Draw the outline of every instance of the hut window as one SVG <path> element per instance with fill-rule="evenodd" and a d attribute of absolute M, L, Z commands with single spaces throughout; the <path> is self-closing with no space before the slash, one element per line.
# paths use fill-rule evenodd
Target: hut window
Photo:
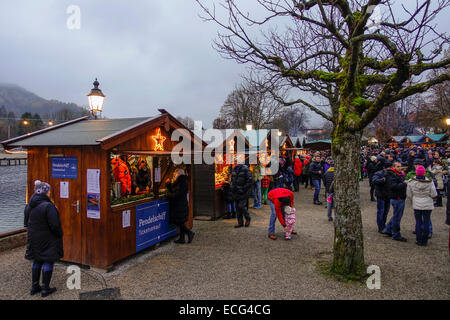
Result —
<path fill-rule="evenodd" d="M 153 196 L 152 192 L 153 180 L 153 157 L 149 156 L 118 154 L 111 154 L 111 165 L 112 197 L 114 201 L 126 197 L 133 197 L 138 196 L 144 198 L 149 196 Z"/>

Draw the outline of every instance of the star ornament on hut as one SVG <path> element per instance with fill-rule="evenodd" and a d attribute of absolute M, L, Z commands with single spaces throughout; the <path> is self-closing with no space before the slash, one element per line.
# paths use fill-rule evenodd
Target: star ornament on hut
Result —
<path fill-rule="evenodd" d="M 162 129 L 158 128 L 155 136 L 154 134 L 152 137 L 153 141 L 154 139 L 155 144 L 154 151 L 164 151 L 164 149 L 163 144 L 166 139 L 167 138 L 161 135 L 161 130 Z"/>

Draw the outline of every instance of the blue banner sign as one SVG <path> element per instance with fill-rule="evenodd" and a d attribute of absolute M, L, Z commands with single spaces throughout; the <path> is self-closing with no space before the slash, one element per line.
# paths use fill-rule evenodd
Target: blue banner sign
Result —
<path fill-rule="evenodd" d="M 158 200 L 156 201 L 136 206 L 136 252 L 137 252 L 162 241 L 170 237 L 177 235 L 178 231 L 176 225 L 169 225 L 169 206 L 167 200 Z"/>
<path fill-rule="evenodd" d="M 75 179 L 77 179 L 77 157 L 51 157 L 51 174 L 52 178 Z"/>

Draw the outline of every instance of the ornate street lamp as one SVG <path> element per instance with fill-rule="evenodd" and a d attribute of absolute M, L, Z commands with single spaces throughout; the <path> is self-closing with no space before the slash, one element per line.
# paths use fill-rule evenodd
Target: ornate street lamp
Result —
<path fill-rule="evenodd" d="M 450 117 L 447 117 L 446 122 L 447 126 L 450 126 Z"/>
<path fill-rule="evenodd" d="M 104 101 L 105 97 L 100 89 L 98 88 L 99 84 L 97 77 L 93 83 L 94 87 L 95 88 L 92 88 L 90 93 L 87 95 L 88 97 L 89 104 L 90 110 L 95 118 L 96 120 L 97 118 L 97 113 L 101 113 L 102 111 Z"/>

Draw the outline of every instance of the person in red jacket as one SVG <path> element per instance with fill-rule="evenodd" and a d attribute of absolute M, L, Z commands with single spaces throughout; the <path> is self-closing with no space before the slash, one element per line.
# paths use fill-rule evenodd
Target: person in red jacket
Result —
<path fill-rule="evenodd" d="M 278 188 L 271 190 L 268 194 L 269 204 L 271 208 L 271 213 L 269 227 L 269 233 L 268 237 L 273 240 L 276 240 L 277 238 L 275 235 L 275 224 L 277 217 L 283 228 L 286 228 L 286 223 L 284 219 L 284 207 L 287 206 L 293 207 L 294 196 L 293 192 L 285 188 Z M 292 234 L 298 234 L 293 229 Z"/>
<path fill-rule="evenodd" d="M 303 168 L 302 162 L 300 160 L 298 156 L 295 157 L 294 166 L 294 191 L 297 192 L 299 191 L 299 186 L 301 178 L 301 176 Z"/>
<path fill-rule="evenodd" d="M 110 161 L 113 168 L 113 175 L 116 182 L 121 182 L 121 196 L 123 196 L 127 194 L 131 194 L 131 177 L 128 166 L 126 165 L 125 161 L 118 157 L 116 157 Z"/>

